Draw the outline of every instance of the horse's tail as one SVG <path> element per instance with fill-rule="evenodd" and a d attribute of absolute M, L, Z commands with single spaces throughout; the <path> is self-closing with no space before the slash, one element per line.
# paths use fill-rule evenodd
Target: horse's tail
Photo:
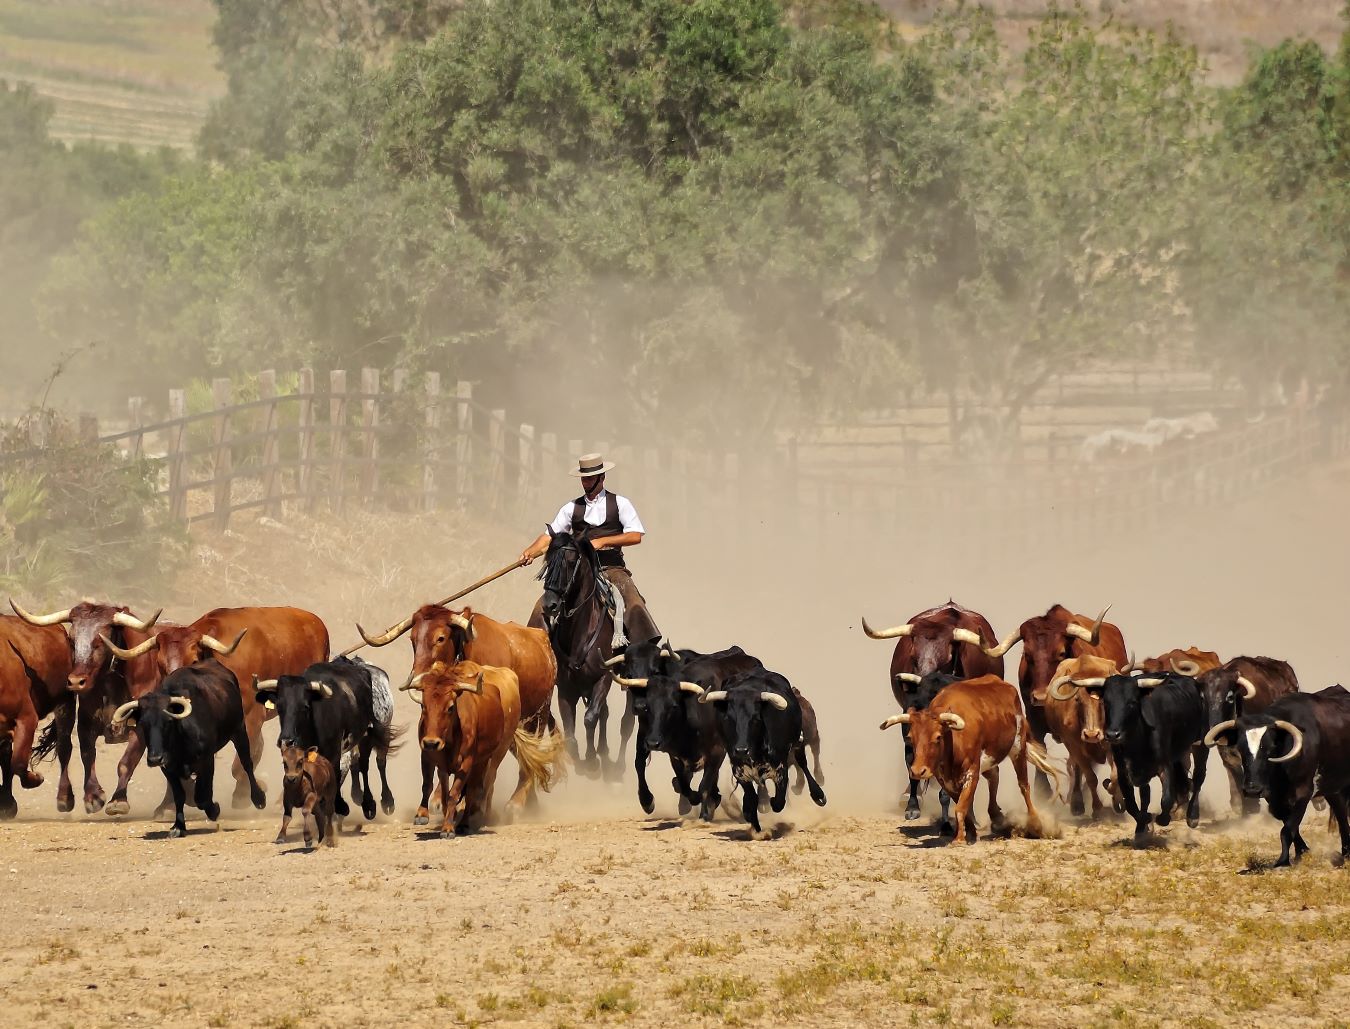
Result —
<path fill-rule="evenodd" d="M 565 777 L 567 760 L 564 737 L 558 729 L 539 728 L 533 731 L 521 725 L 516 728 L 511 749 L 517 760 L 530 788 L 548 792 Z"/>

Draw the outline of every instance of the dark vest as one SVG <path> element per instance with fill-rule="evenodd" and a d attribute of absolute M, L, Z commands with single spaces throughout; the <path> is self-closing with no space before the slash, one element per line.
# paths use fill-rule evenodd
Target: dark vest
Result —
<path fill-rule="evenodd" d="M 622 534 L 624 530 L 619 515 L 616 495 L 605 490 L 605 520 L 597 527 L 584 522 L 586 499 L 584 495 L 574 501 L 572 517 L 572 535 L 589 540 Z M 608 548 L 598 553 L 600 565 L 604 568 L 615 567 L 626 567 L 621 548 Z"/>

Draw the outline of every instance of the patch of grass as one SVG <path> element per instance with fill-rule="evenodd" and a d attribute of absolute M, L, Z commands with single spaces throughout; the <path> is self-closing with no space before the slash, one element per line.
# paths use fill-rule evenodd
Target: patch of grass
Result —
<path fill-rule="evenodd" d="M 623 983 L 600 992 L 595 996 L 589 1007 L 589 1014 L 593 1017 L 602 1014 L 633 1014 L 638 1008 L 638 1003 L 632 996 L 633 985 L 629 983 Z"/>
<path fill-rule="evenodd" d="M 727 1014 L 728 1006 L 755 998 L 759 989 L 758 983 L 748 977 L 723 975 L 697 975 L 677 985 L 671 995 L 684 999 L 687 1012 L 694 1014 L 723 1016 Z"/>

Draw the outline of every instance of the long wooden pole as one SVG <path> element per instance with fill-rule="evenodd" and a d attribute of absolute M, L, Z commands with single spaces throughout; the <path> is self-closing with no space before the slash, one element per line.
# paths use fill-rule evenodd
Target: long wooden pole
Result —
<path fill-rule="evenodd" d="M 523 559 L 519 559 L 513 563 L 500 569 L 477 581 L 471 585 L 438 602 L 438 606 L 445 606 L 469 594 L 518 568 L 523 567 L 526 563 Z M 347 657 L 368 645 L 363 641 L 341 652 L 340 656 Z M 386 631 L 387 632 L 394 627 L 390 626 Z"/>

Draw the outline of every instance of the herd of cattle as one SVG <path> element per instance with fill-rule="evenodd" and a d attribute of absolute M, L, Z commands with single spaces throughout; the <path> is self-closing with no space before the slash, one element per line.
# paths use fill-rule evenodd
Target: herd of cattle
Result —
<path fill-rule="evenodd" d="M 919 791 L 932 779 L 940 785 L 941 830 L 974 841 L 973 797 L 980 778 L 988 780 L 991 829 L 1007 823 L 997 803 L 1000 764 L 1010 760 L 1027 808 L 1029 835 L 1041 834 L 1036 803 L 1061 790 L 1061 773 L 1045 755 L 1047 734 L 1068 751 L 1067 798 L 1074 815 L 1100 812 L 1098 767 L 1116 810 L 1130 813 L 1139 839 L 1180 811 L 1196 826 L 1209 746 L 1218 748 L 1237 812 L 1253 813 L 1262 798 L 1282 825 L 1280 866 L 1308 850 L 1298 830 L 1309 803 L 1326 801 L 1340 831 L 1342 856 L 1350 858 L 1350 694 L 1339 685 L 1304 694 L 1287 663 L 1262 656 L 1229 659 L 1190 647 L 1136 663 L 1116 625 L 1056 606 L 999 640 L 986 618 L 951 601 L 886 630 L 862 626 L 870 638 L 896 640 L 888 681 L 901 710 L 880 727 L 902 726 L 909 779 L 906 819 L 919 817 Z M 58 810 L 75 807 L 69 764 L 77 738 L 83 763 L 85 812 L 128 813 L 128 782 L 142 758 L 163 771 L 167 789 L 157 815 L 174 815 L 170 836 L 183 836 L 188 801 L 215 821 L 221 812 L 212 792 L 215 757 L 227 744 L 234 746 L 234 807 L 266 804 L 255 770 L 263 756 L 262 723 L 276 716 L 284 780 L 281 843 L 294 811 L 302 813 L 305 842 L 336 842 L 333 824 L 351 813 L 340 786 L 350 774 L 350 796 L 368 820 L 377 816 L 369 770 L 372 755 L 381 779 L 380 806 L 394 812 L 385 763 L 400 739 L 388 675 L 360 658 L 329 656 L 329 631 L 313 612 L 281 607 L 215 609 L 187 626 L 140 618 L 123 606 L 84 601 L 66 610 L 35 616 L 11 600 L 16 617 L 0 615 L 0 819 L 17 815 L 13 780 L 30 789 L 44 781 L 34 766 L 50 752 L 59 758 Z M 473 830 L 488 819 L 497 771 L 508 751 L 516 757 L 520 775 L 507 811 L 521 811 L 555 783 L 568 763 L 593 768 L 579 757 L 570 717 L 559 731 L 552 708 L 561 660 L 580 667 L 554 631 L 499 621 L 471 609 L 427 605 L 367 644 L 384 646 L 409 633 L 414 663 L 402 689 L 418 702 L 422 789 L 413 824 L 429 825 L 434 792 L 443 836 Z M 789 681 L 737 647 L 704 654 L 654 640 L 613 647 L 607 633 L 590 635 L 602 687 L 585 696 L 588 729 L 603 713 L 611 683 L 625 692 L 619 768 L 634 728 L 638 802 L 650 814 L 656 801 L 645 777 L 652 752 L 668 755 L 681 814 L 696 807 L 706 821 L 725 803 L 718 781 L 725 763 L 742 794 L 741 814 L 759 837 L 761 807 L 784 810 L 790 770 L 817 805 L 824 805 L 819 734 L 812 705 Z M 94 769 L 98 739 L 126 743 L 110 801 Z M 1017 687 L 1004 679 L 1004 655 L 1021 642 Z M 1149 814 L 1152 779 L 1162 782 L 1158 813 Z"/>

